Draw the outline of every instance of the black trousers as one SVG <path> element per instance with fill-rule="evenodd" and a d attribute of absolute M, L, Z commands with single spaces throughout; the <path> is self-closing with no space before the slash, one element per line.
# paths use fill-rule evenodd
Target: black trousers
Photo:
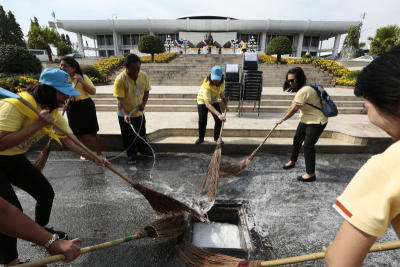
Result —
<path fill-rule="evenodd" d="M 315 171 L 315 145 L 326 126 L 328 124 L 326 123 L 322 125 L 320 124 L 305 124 L 301 122 L 298 125 L 293 141 L 293 147 L 291 157 L 290 159 L 293 163 L 297 161 L 300 149 L 304 141 L 304 154 L 306 169 L 307 174 L 313 174 Z"/>
<path fill-rule="evenodd" d="M 204 140 L 205 134 L 206 133 L 207 119 L 208 113 L 209 111 L 205 104 L 197 104 L 199 119 L 198 125 L 199 129 L 199 138 L 200 140 Z M 211 113 L 213 117 L 215 122 L 214 131 L 214 140 L 218 140 L 219 136 L 222 123 L 220 119 L 215 114 Z M 219 103 L 215 103 L 211 105 L 220 113 L 221 113 L 221 111 Z"/>
<path fill-rule="evenodd" d="M 125 146 L 125 149 L 131 146 L 127 151 L 127 156 L 135 155 L 139 152 L 147 154 L 151 153 L 151 150 L 145 142 L 136 136 L 132 129 L 130 125 L 125 122 L 123 117 L 118 116 L 119 123 L 124 146 Z M 131 116 L 130 120 L 136 132 L 138 132 L 141 137 L 146 140 L 146 121 L 144 113 L 142 116 L 133 118 Z M 135 141 L 132 145 L 131 144 L 135 139 Z"/>
<path fill-rule="evenodd" d="M 39 170 L 38 171 L 22 153 L 21 155 L 7 156 L 0 155 L 0 196 L 22 211 L 22 207 L 11 185 L 14 185 L 30 194 L 36 200 L 35 219 L 40 226 L 45 226 L 49 221 L 51 211 L 54 197 L 54 192 L 52 187 L 48 181 Z M 0 233 L 0 264 L 6 264 L 18 257 L 17 248 L 17 239 Z"/>

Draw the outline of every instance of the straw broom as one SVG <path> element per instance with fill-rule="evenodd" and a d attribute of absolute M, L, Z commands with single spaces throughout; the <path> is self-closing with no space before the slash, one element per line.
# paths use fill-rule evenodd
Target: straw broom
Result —
<path fill-rule="evenodd" d="M 192 267 L 252 267 L 273 266 L 297 263 L 300 262 L 316 260 L 325 258 L 325 252 L 321 252 L 286 258 L 276 259 L 278 260 L 262 261 L 257 260 L 253 261 L 245 260 L 225 255 L 213 253 L 197 247 L 185 241 L 175 247 L 178 254 L 183 260 L 187 266 Z M 392 250 L 400 248 L 400 240 L 374 244 L 368 252 L 376 252 L 388 250 Z"/>
<path fill-rule="evenodd" d="M 278 125 L 279 124 L 275 124 L 275 125 L 269 132 L 263 141 L 251 154 L 251 155 L 244 159 L 232 165 L 221 168 L 219 172 L 220 177 L 225 178 L 235 176 L 248 166 L 258 151 L 264 144 L 271 134 L 275 129 Z"/>
<path fill-rule="evenodd" d="M 51 137 L 45 147 L 41 151 L 33 165 L 39 170 L 42 171 L 45 166 L 46 163 L 49 156 L 51 146 L 53 142 L 53 140 Z M 62 115 L 63 116 L 68 108 L 69 106 L 69 104 L 72 98 L 72 96 L 68 98 L 63 108 Z"/>
<path fill-rule="evenodd" d="M 147 188 L 143 186 L 138 183 L 133 181 L 115 169 L 111 166 L 105 166 L 119 176 L 134 187 L 138 191 L 147 199 L 149 203 L 156 212 L 164 214 L 171 214 L 175 215 L 180 214 L 186 211 L 190 213 L 197 218 L 202 221 L 206 221 L 204 215 L 200 215 L 197 211 L 189 207 L 183 203 L 170 197 Z M 58 130 L 68 137 L 76 144 L 90 154 L 92 158 L 98 161 L 102 161 L 102 158 L 101 158 L 78 140 L 74 135 L 63 130 L 58 124 L 53 121 L 49 122 Z M 32 110 L 39 116 L 39 111 L 28 102 L 24 99 L 18 95 L 8 92 L 4 92 L 8 97 L 12 97 L 17 98 L 28 107 Z"/>
<path fill-rule="evenodd" d="M 95 251 L 119 245 L 130 241 L 147 237 L 156 238 L 175 238 L 179 236 L 185 232 L 186 226 L 183 215 L 179 215 L 158 220 L 147 226 L 141 231 L 136 232 L 132 235 L 122 238 L 88 247 L 82 248 L 80 250 L 80 255 Z M 41 265 L 57 262 L 65 259 L 65 255 L 59 254 L 38 260 L 18 265 L 17 266 L 26 267 L 43 266 Z"/>
<path fill-rule="evenodd" d="M 200 187 L 198 191 L 199 196 L 200 195 L 204 189 L 209 179 L 207 196 L 209 201 L 212 202 L 215 200 L 218 193 L 218 184 L 219 172 L 221 161 L 221 139 L 225 121 L 223 121 L 221 127 L 218 140 L 217 141 L 217 145 L 214 152 L 213 156 L 209 164 L 206 174 Z M 225 109 L 224 114 L 226 116 L 227 109 Z"/>

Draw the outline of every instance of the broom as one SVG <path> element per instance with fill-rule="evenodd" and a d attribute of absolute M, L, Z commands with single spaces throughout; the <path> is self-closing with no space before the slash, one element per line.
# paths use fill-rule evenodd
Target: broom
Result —
<path fill-rule="evenodd" d="M 258 260 L 254 261 L 245 260 L 225 255 L 213 253 L 197 247 L 186 241 L 180 243 L 182 244 L 176 246 L 176 250 L 178 254 L 189 267 L 218 267 L 216 266 L 225 267 L 252 267 L 273 266 L 289 264 L 320 259 L 325 258 L 325 252 L 321 252 L 286 258 L 276 259 L 278 260 L 262 261 Z M 400 240 L 374 244 L 370 249 L 369 252 L 374 252 L 397 249 L 400 248 Z"/>
<path fill-rule="evenodd" d="M 186 225 L 184 220 L 183 215 L 179 215 L 158 220 L 147 226 L 141 231 L 136 232 L 132 235 L 92 246 L 85 247 L 80 249 L 80 255 L 95 251 L 119 245 L 133 240 L 147 237 L 156 238 L 175 238 L 181 235 L 185 231 Z M 55 255 L 38 260 L 18 265 L 16 266 L 27 267 L 42 266 L 42 265 L 64 260 L 65 256 L 61 254 Z"/>
<path fill-rule="evenodd" d="M 39 170 L 42 171 L 46 164 L 48 159 L 52 143 L 53 143 L 53 139 L 51 137 L 45 147 L 41 151 L 33 165 Z M 63 117 L 64 115 L 66 110 L 68 109 L 70 101 L 71 101 L 72 97 L 72 96 L 68 98 L 63 108 L 62 115 Z"/>
<path fill-rule="evenodd" d="M 271 134 L 275 129 L 278 125 L 279 124 L 275 124 L 275 125 L 269 132 L 263 141 L 251 154 L 251 155 L 244 159 L 239 162 L 236 163 L 229 166 L 226 166 L 220 169 L 219 173 L 220 177 L 225 178 L 235 176 L 238 174 L 249 165 L 252 160 L 257 152 L 264 144 Z"/>
<path fill-rule="evenodd" d="M 190 213 L 197 218 L 202 221 L 206 221 L 205 215 L 200 215 L 197 211 L 189 207 L 183 203 L 163 194 L 157 192 L 153 190 L 147 188 L 133 181 L 115 169 L 111 166 L 105 166 L 119 176 L 134 187 L 138 191 L 147 199 L 149 203 L 156 212 L 164 214 L 180 214 L 186 211 Z M 49 122 L 57 129 L 72 140 L 76 144 L 90 154 L 92 158 L 98 161 L 102 161 L 102 158 L 101 158 L 78 140 L 73 134 L 65 132 L 58 124 L 53 121 Z M 8 97 L 17 98 L 28 107 L 38 115 L 39 115 L 39 111 L 28 102 L 20 96 L 2 88 L 0 88 L 0 95 L 4 97 Z"/>
<path fill-rule="evenodd" d="M 207 196 L 209 201 L 212 202 L 215 200 L 218 193 L 218 184 L 219 172 L 221 161 L 221 141 L 223 129 L 225 121 L 223 121 L 221 127 L 216 147 L 211 160 L 208 167 L 206 174 L 200 187 L 198 193 L 200 195 L 204 189 L 206 185 L 208 180 L 209 180 Z M 225 109 L 224 114 L 226 116 L 227 109 Z"/>

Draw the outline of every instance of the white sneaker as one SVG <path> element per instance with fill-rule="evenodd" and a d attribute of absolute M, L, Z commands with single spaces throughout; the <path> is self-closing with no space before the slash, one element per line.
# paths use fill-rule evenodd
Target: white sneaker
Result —
<path fill-rule="evenodd" d="M 81 161 L 82 160 L 86 160 L 86 158 L 82 156 L 80 156 Z"/>

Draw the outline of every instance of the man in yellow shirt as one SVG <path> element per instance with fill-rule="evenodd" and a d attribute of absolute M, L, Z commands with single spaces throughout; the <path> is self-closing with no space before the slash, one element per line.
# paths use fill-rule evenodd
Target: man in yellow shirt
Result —
<path fill-rule="evenodd" d="M 126 57 L 124 64 L 125 70 L 118 75 L 114 83 L 114 95 L 118 100 L 118 118 L 124 145 L 127 148 L 128 164 L 136 164 L 136 155 L 139 151 L 142 155 L 152 157 L 153 154 L 148 144 L 136 136 L 129 124 L 133 126 L 135 130 L 142 138 L 146 140 L 146 121 L 144 111 L 149 96 L 149 92 L 151 89 L 149 79 L 146 73 L 140 71 L 141 62 L 139 57 L 135 54 L 131 54 Z"/>

